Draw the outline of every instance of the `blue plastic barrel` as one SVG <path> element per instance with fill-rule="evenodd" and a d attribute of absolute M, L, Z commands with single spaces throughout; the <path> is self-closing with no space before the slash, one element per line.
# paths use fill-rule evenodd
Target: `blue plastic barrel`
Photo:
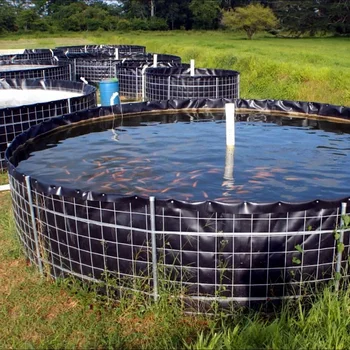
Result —
<path fill-rule="evenodd" d="M 103 80 L 99 82 L 100 94 L 101 102 L 101 106 L 109 106 L 113 105 L 120 104 L 119 91 L 119 83 L 117 79 L 111 79 L 107 80 Z"/>

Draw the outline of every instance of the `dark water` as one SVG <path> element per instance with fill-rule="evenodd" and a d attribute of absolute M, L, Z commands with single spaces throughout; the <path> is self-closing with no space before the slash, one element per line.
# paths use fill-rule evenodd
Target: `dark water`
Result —
<path fill-rule="evenodd" d="M 19 159 L 18 170 L 50 184 L 66 186 L 76 189 L 145 196 L 153 195 L 159 198 L 174 198 L 182 200 L 217 200 L 225 202 L 246 201 L 260 202 L 279 201 L 302 201 L 316 199 L 336 199 L 350 194 L 349 168 L 350 160 L 350 125 L 322 122 L 304 119 L 261 115 L 238 115 L 236 126 L 236 144 L 233 155 L 228 153 L 226 158 L 225 124 L 223 115 L 174 114 L 170 115 L 128 118 L 67 129 L 41 139 L 16 155 Z"/>

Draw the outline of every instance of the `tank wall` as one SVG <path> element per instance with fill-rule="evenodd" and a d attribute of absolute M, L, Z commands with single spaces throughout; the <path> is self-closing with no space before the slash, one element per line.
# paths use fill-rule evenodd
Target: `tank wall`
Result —
<path fill-rule="evenodd" d="M 156 68 L 146 72 L 146 98 L 149 100 L 184 99 L 189 98 L 211 98 L 215 99 L 220 98 L 236 99 L 239 98 L 240 85 L 239 80 L 239 74 L 223 75 L 210 75 L 206 75 L 194 76 L 179 74 L 174 75 L 170 74 L 166 74 L 166 68 L 163 74 L 158 73 Z"/>
<path fill-rule="evenodd" d="M 30 181 L 29 189 L 24 180 L 11 175 L 10 179 L 16 227 L 27 255 L 30 260 L 55 278 L 73 275 L 88 281 L 105 281 L 107 277 L 114 280 L 118 287 L 138 289 L 147 294 L 154 294 L 154 285 L 172 287 L 186 295 L 186 303 L 200 312 L 215 301 L 224 307 L 237 303 L 252 307 L 264 304 L 270 300 L 278 300 L 310 294 L 324 283 L 334 279 L 337 255 L 337 243 L 333 231 L 340 223 L 340 208 L 312 208 L 295 211 L 266 212 L 258 214 L 231 214 L 237 210 L 229 205 L 222 206 L 209 202 L 205 204 L 185 206 L 177 201 L 156 201 L 153 216 L 149 199 L 133 197 L 106 202 L 102 200 L 83 200 L 78 192 L 77 197 L 58 195 L 56 187 L 49 187 L 54 194 L 43 193 L 35 181 Z M 344 232 L 344 249 L 341 255 L 342 271 L 347 271 L 350 237 L 349 232 Z M 36 223 L 34 228 L 31 219 L 31 199 Z M 152 264 L 152 253 L 156 255 L 157 264 Z M 159 279 L 153 279 L 155 268 Z M 155 237 L 155 245 L 152 245 L 152 233 Z M 155 225 L 152 231 L 152 221 Z"/>
<path fill-rule="evenodd" d="M 45 81 L 46 87 L 51 90 L 55 90 L 81 92 L 81 96 L 65 99 L 16 107 L 0 108 L 0 172 L 4 172 L 7 168 L 5 160 L 5 151 L 9 143 L 19 134 L 31 127 L 41 122 L 50 118 L 60 116 L 66 114 L 89 109 L 96 107 L 97 103 L 96 89 L 91 86 L 85 86 L 81 83 L 66 82 L 58 81 Z M 25 80 L 29 84 L 28 88 L 34 88 L 38 85 L 39 88 L 44 88 L 40 85 L 40 81 L 33 81 Z M 20 79 L 8 81 L 11 86 L 17 88 L 22 86 Z"/>
<path fill-rule="evenodd" d="M 0 71 L 0 78 L 9 79 L 37 79 L 39 78 L 44 79 L 67 80 L 67 81 L 71 80 L 71 68 L 69 64 L 63 64 L 55 66 L 43 68 L 30 69 L 11 71 Z"/>

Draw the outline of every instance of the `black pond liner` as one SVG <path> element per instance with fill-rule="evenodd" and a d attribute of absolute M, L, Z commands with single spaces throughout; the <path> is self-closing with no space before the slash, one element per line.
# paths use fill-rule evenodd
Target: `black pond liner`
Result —
<path fill-rule="evenodd" d="M 228 204 L 208 200 L 201 202 L 180 201 L 175 198 L 164 199 L 164 194 L 148 198 L 140 197 L 137 192 L 132 196 L 127 197 L 117 194 L 107 194 L 77 189 L 45 182 L 38 178 L 30 178 L 16 170 L 17 161 L 14 153 L 28 141 L 59 128 L 81 122 L 119 115 L 117 106 L 89 110 L 51 119 L 33 127 L 15 138 L 6 152 L 16 226 L 27 256 L 40 269 L 56 278 L 72 275 L 90 282 L 106 282 L 118 297 L 120 292 L 137 290 L 154 298 L 163 287 L 181 296 L 185 308 L 199 312 L 206 312 L 215 306 L 230 308 L 238 304 L 254 308 L 278 304 L 285 299 L 310 295 L 317 289 L 338 277 L 341 272 L 345 281 L 349 278 L 348 261 L 350 245 L 350 235 L 348 230 L 341 231 L 341 206 L 350 202 L 349 194 L 344 193 L 344 197 L 326 201 L 319 198 L 309 202 L 290 203 L 284 202 L 262 203 L 247 202 Z M 303 117 L 317 118 L 320 124 L 325 119 L 340 122 L 350 122 L 350 108 L 317 103 L 268 100 L 245 100 L 239 99 L 235 101 L 238 112 L 259 111 L 259 113 L 298 114 Z M 123 115 L 129 114 L 221 110 L 226 103 L 235 100 L 217 99 L 179 100 L 123 104 Z M 348 207 L 342 213 L 350 211 Z M 341 234 L 334 235 L 335 230 Z"/>
<path fill-rule="evenodd" d="M 54 56 L 61 55 L 63 54 L 63 50 L 49 49 L 25 49 L 23 53 L 19 54 L 0 54 L 0 60 L 18 60 L 16 61 L 23 60 L 51 60 Z"/>
<path fill-rule="evenodd" d="M 0 78 L 9 79 L 32 79 L 39 78 L 44 79 L 67 80 L 71 80 L 71 66 L 68 62 L 60 61 L 54 59 L 50 60 L 0 60 Z M 23 69 L 20 69 L 20 66 L 23 66 Z"/>
<path fill-rule="evenodd" d="M 153 66 L 153 60 L 154 54 L 149 54 L 141 56 L 131 58 L 131 59 L 120 61 L 116 64 L 116 74 L 119 81 L 120 91 L 121 96 L 132 99 L 141 99 L 142 95 L 142 75 L 144 68 L 148 68 L 144 72 L 144 73 Z M 179 68 L 186 67 L 189 66 L 181 64 L 181 58 L 177 56 L 165 54 L 157 54 L 157 67 L 161 67 L 166 68 L 175 67 Z M 145 81 L 145 84 L 147 88 L 147 82 Z M 145 79 L 148 77 L 145 74 Z"/>
<path fill-rule="evenodd" d="M 73 65 L 73 74 L 78 81 L 83 76 L 88 82 L 97 83 L 104 79 L 108 79 L 118 77 L 124 87 L 124 80 L 135 80 L 134 74 L 134 70 L 131 72 L 127 72 L 127 67 L 132 65 L 135 66 L 144 65 L 153 63 L 153 54 L 145 54 L 133 53 L 126 55 L 121 59 L 115 59 L 98 51 L 97 53 L 75 53 L 66 55 L 68 59 Z M 159 64 L 166 64 L 181 63 L 181 58 L 177 56 L 162 54 L 158 54 L 158 60 Z M 132 97 L 136 94 L 132 89 Z M 120 66 L 123 69 L 121 74 Z M 129 78 L 125 78 L 127 73 Z"/>
<path fill-rule="evenodd" d="M 70 46 L 56 47 L 56 49 L 62 50 L 66 53 L 101 53 L 112 57 L 116 57 L 115 56 L 116 49 L 118 49 L 119 56 L 121 59 L 125 55 L 136 53 L 140 53 L 142 54 L 146 52 L 146 47 L 137 45 L 80 45 L 78 46 Z"/>
<path fill-rule="evenodd" d="M 240 76 L 239 72 L 230 70 L 208 69 L 200 68 L 194 69 L 194 77 L 190 73 L 190 68 L 182 67 L 173 67 L 171 68 L 151 68 L 146 71 L 146 98 L 151 101 L 156 100 L 178 99 L 193 98 L 193 99 L 200 98 L 230 98 L 234 99 L 239 98 L 240 84 L 239 80 Z"/>
<path fill-rule="evenodd" d="M 43 90 L 66 91 L 82 94 L 76 97 L 59 99 L 57 100 L 18 106 L 12 106 L 4 108 L 0 108 L 0 172 L 6 170 L 5 153 L 7 146 L 15 137 L 30 127 L 48 119 L 70 113 L 93 108 L 97 106 L 96 88 L 92 86 L 77 82 L 54 80 L 32 79 L 0 79 L 0 94 L 2 89 L 37 90 Z"/>

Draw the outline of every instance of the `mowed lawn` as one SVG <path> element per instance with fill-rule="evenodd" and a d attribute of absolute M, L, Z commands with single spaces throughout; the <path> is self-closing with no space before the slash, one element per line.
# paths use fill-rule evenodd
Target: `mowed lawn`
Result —
<path fill-rule="evenodd" d="M 233 69 L 241 72 L 241 98 L 282 99 L 297 100 L 327 103 L 350 106 L 350 90 L 349 86 L 350 76 L 350 39 L 343 37 L 321 37 L 296 39 L 271 37 L 267 35 L 258 35 L 252 40 L 247 40 L 244 34 L 221 31 L 169 31 L 167 32 L 130 32 L 126 33 L 108 32 L 89 32 L 69 34 L 51 35 L 46 33 L 25 36 L 13 36 L 5 38 L 0 38 L 0 45 L 1 49 L 20 48 L 51 48 L 56 46 L 69 45 L 96 44 L 130 44 L 146 46 L 148 52 L 173 54 L 182 57 L 183 61 L 188 63 L 190 59 L 196 59 L 196 67 L 223 69 Z"/>

